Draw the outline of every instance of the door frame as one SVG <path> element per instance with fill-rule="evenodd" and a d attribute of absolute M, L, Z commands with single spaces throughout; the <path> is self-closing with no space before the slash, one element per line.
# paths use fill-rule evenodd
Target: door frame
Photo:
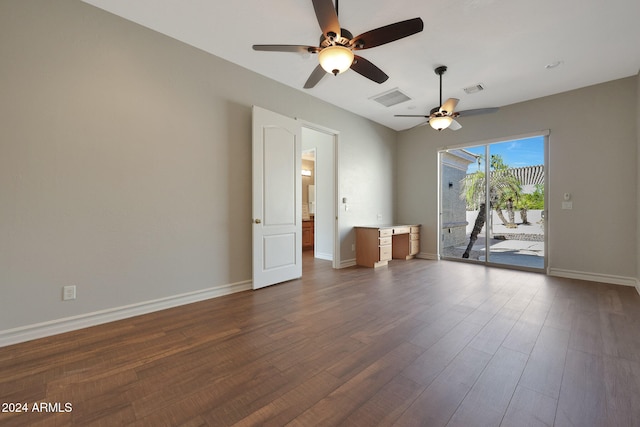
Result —
<path fill-rule="evenodd" d="M 541 131 L 486 140 L 453 145 L 439 148 L 438 151 L 438 178 L 437 182 L 438 212 L 438 237 L 437 242 L 438 258 L 459 262 L 464 262 L 489 266 L 536 272 L 543 272 L 549 275 L 549 256 L 550 252 L 549 243 L 549 207 L 548 203 L 549 191 L 549 158 L 550 130 L 546 129 Z M 443 195 L 442 188 L 442 171 L 441 154 L 449 150 L 459 149 L 463 149 L 467 147 L 488 146 L 492 144 L 525 139 L 534 137 L 543 137 L 543 156 L 545 172 L 544 189 L 544 203 L 545 207 L 543 211 L 544 221 L 544 263 L 542 269 L 503 264 L 492 263 L 487 249 L 487 260 L 483 261 L 477 261 L 459 258 L 461 259 L 441 256 L 442 242 L 441 235 L 443 228 L 442 208 L 443 204 L 442 199 Z M 489 214 L 484 226 L 488 229 L 491 212 L 488 202 L 489 192 L 485 191 L 487 199 L 486 208 Z M 488 233 L 485 233 L 485 249 L 488 245 Z M 487 168 L 490 162 L 485 162 Z M 485 183 L 488 187 L 489 182 Z"/>
<path fill-rule="evenodd" d="M 339 212 L 338 196 L 339 192 L 339 180 L 338 153 L 340 132 L 335 130 L 300 118 L 296 118 L 300 123 L 302 127 L 319 132 L 324 133 L 332 137 L 333 141 L 333 189 L 334 193 L 332 210 L 334 214 L 333 229 L 333 253 L 332 268 L 336 269 L 340 269 L 340 259 Z"/>

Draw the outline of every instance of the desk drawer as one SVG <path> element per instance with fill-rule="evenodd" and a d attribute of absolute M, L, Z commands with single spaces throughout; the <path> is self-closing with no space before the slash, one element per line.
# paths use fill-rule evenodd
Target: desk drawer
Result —
<path fill-rule="evenodd" d="M 392 237 L 390 236 L 388 237 L 380 237 L 379 240 L 379 246 L 391 245 L 392 243 Z"/>
<path fill-rule="evenodd" d="M 409 232 L 414 233 L 419 233 L 420 231 L 420 227 L 418 226 L 411 226 L 411 231 Z"/>
<path fill-rule="evenodd" d="M 379 237 L 381 237 L 392 236 L 393 234 L 393 230 L 394 229 L 390 228 L 379 229 Z"/>
<path fill-rule="evenodd" d="M 393 259 L 392 258 L 392 249 L 391 245 L 387 245 L 389 246 L 380 246 L 379 249 L 379 257 L 380 261 L 389 260 Z"/>
<path fill-rule="evenodd" d="M 396 227 L 393 229 L 393 233 L 396 234 L 408 234 L 410 231 L 410 227 L 406 227 L 406 226 L 404 227 Z"/>

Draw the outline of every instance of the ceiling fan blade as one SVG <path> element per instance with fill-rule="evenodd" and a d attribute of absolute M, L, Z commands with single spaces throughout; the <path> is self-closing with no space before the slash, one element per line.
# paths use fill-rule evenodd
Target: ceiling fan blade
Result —
<path fill-rule="evenodd" d="M 429 122 L 428 120 L 424 122 L 422 122 L 416 125 L 409 128 L 407 129 L 409 130 L 421 127 L 429 124 Z"/>
<path fill-rule="evenodd" d="M 327 74 L 325 70 L 319 65 L 313 70 L 313 71 L 307 80 L 304 86 L 305 89 L 309 89 L 312 88 Z"/>
<path fill-rule="evenodd" d="M 341 31 L 337 13 L 332 0 L 312 0 L 318 22 L 322 31 L 325 36 L 329 33 L 332 32 L 339 36 Z"/>
<path fill-rule="evenodd" d="M 468 110 L 457 112 L 457 116 L 469 116 L 482 114 L 493 113 L 498 111 L 500 109 L 497 107 L 492 107 L 490 108 L 485 108 Z"/>
<path fill-rule="evenodd" d="M 455 108 L 459 101 L 459 99 L 453 98 L 448 98 L 440 108 L 439 111 L 441 112 L 445 112 L 448 114 L 455 112 Z"/>
<path fill-rule="evenodd" d="M 448 127 L 448 129 L 450 129 L 454 131 L 461 129 L 462 127 L 456 120 L 452 120 L 451 124 Z"/>
<path fill-rule="evenodd" d="M 351 44 L 354 50 L 366 49 L 378 46 L 395 41 L 422 31 L 425 26 L 421 18 L 414 18 L 408 20 L 402 21 L 375 29 L 364 33 L 352 39 Z"/>
<path fill-rule="evenodd" d="M 383 83 L 390 77 L 371 62 L 355 54 L 354 60 L 350 68 L 356 72 L 369 79 L 377 83 Z"/>
<path fill-rule="evenodd" d="M 277 52 L 312 53 L 316 53 L 322 50 L 318 47 L 298 45 L 282 45 L 275 44 L 271 45 L 253 45 L 253 49 L 257 51 L 272 51 Z"/>
<path fill-rule="evenodd" d="M 431 116 L 427 115 L 394 115 L 394 117 L 413 117 L 428 118 Z"/>

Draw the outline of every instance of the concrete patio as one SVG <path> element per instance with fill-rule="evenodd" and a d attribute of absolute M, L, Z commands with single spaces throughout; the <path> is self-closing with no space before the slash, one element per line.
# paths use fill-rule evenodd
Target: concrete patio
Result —
<path fill-rule="evenodd" d="M 489 262 L 493 263 L 531 268 L 543 269 L 545 252 L 544 231 L 541 211 L 529 211 L 528 218 L 530 224 L 526 225 L 519 223 L 520 217 L 516 213 L 516 220 L 517 228 L 509 228 L 503 225 L 496 213 L 492 211 L 492 217 L 489 225 L 492 238 L 488 239 L 489 255 Z M 485 246 L 485 225 L 472 249 L 470 259 L 475 259 L 481 261 L 486 261 L 487 257 Z M 443 255 L 453 257 L 460 257 L 467 247 L 467 243 L 452 248 Z M 467 212 L 467 242 L 478 212 Z"/>

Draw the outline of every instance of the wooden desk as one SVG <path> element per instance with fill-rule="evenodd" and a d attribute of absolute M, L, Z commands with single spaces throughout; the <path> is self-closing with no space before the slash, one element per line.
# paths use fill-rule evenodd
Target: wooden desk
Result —
<path fill-rule="evenodd" d="M 355 227 L 356 235 L 356 264 L 361 266 L 372 267 L 378 267 L 387 265 L 389 260 L 394 259 L 410 259 L 415 257 L 419 253 L 420 247 L 419 243 L 420 229 L 421 225 L 388 225 L 382 226 L 377 225 L 373 226 L 359 226 Z"/>

